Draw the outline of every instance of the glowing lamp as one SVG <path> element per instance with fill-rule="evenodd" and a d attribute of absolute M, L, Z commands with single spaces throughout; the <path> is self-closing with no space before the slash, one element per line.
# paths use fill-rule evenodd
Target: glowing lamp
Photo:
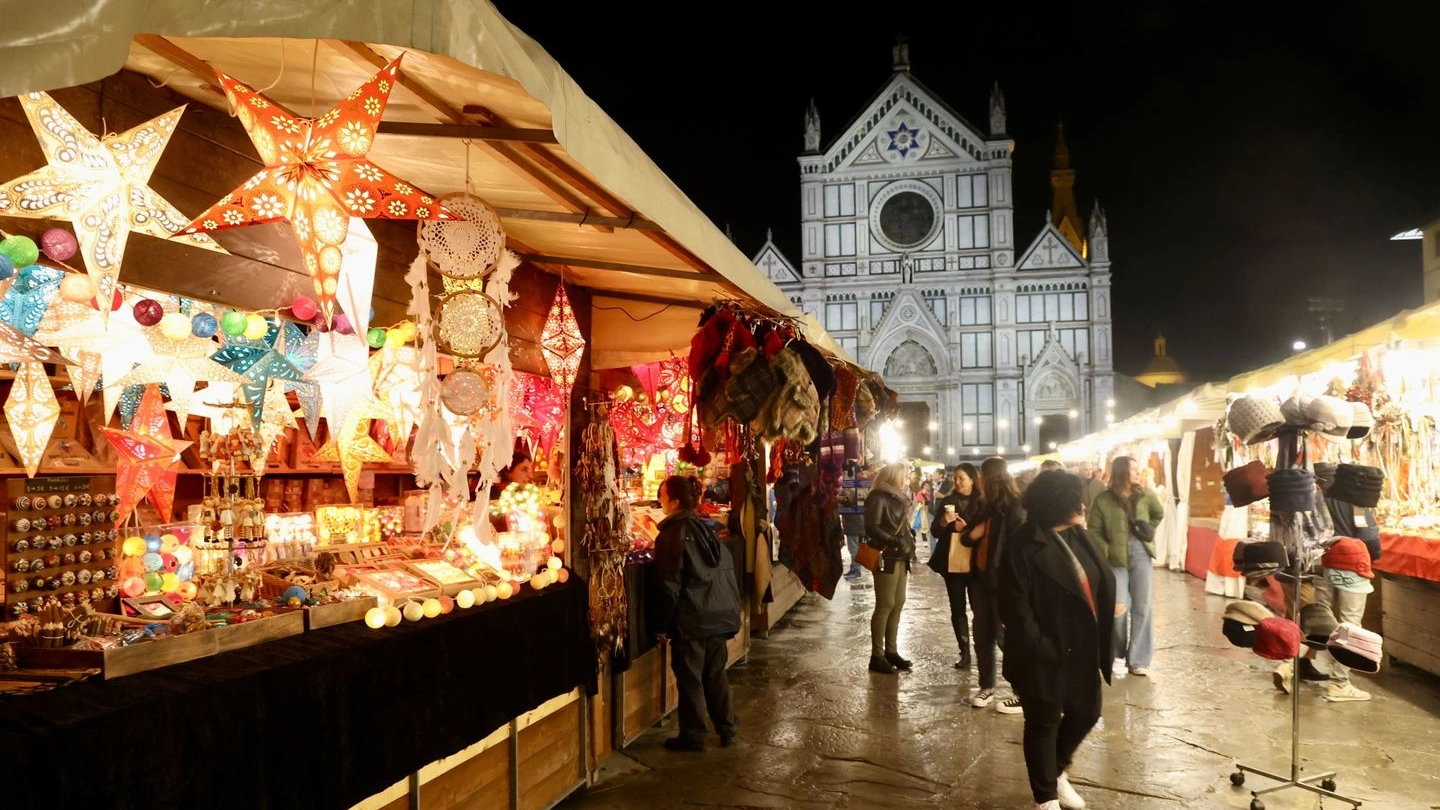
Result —
<path fill-rule="evenodd" d="M 556 294 L 542 331 L 540 343 L 542 354 L 552 378 L 567 394 L 574 384 L 585 345 L 563 283 L 557 286 Z"/>

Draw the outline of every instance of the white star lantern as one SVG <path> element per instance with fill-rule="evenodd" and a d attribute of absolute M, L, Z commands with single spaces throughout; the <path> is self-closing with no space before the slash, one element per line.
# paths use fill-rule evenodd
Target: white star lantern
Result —
<path fill-rule="evenodd" d="M 109 301 L 118 278 L 129 233 L 134 232 L 181 242 L 222 253 L 227 252 L 205 234 L 171 237 L 189 221 L 180 211 L 148 186 L 149 179 L 185 108 L 177 108 L 123 133 L 96 137 L 45 92 L 35 92 L 18 96 L 49 164 L 0 186 L 0 215 L 71 221 L 97 300 Z M 101 318 L 108 317 L 108 309 L 102 307 Z"/>
<path fill-rule="evenodd" d="M 29 477 L 35 476 L 61 411 L 43 364 L 31 361 L 22 363 L 15 377 L 12 389 L 3 409 L 19 454 Z"/>

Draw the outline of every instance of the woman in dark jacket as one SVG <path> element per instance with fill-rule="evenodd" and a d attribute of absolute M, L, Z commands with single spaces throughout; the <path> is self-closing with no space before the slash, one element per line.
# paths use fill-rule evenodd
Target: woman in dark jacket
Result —
<path fill-rule="evenodd" d="M 653 551 L 651 625 L 669 637 L 672 651 L 672 667 L 677 681 L 679 735 L 664 742 L 666 748 L 677 751 L 703 751 L 707 733 L 705 722 L 707 711 L 724 747 L 733 743 L 737 729 L 725 667 L 728 660 L 727 641 L 741 629 L 741 606 L 738 581 L 732 554 L 695 510 L 701 493 L 698 479 L 672 476 L 661 483 L 657 497 L 665 514 Z"/>
<path fill-rule="evenodd" d="M 935 517 L 931 525 L 931 533 L 937 542 L 927 564 L 943 577 L 949 602 L 951 623 L 959 648 L 959 660 L 954 666 L 965 671 L 971 666 L 970 635 L 966 608 L 966 592 L 968 587 L 969 573 L 952 572 L 951 555 L 971 556 L 971 550 L 959 543 L 952 543 L 952 535 L 959 535 L 971 521 L 978 505 L 979 494 L 976 482 L 978 471 L 970 463 L 961 463 L 954 469 L 952 476 L 953 486 L 947 494 L 940 498 L 935 507 Z"/>
<path fill-rule="evenodd" d="M 968 530 L 962 534 L 962 543 L 973 550 L 972 571 L 968 583 L 970 600 L 975 616 L 973 626 L 979 689 L 971 699 L 971 705 L 976 708 L 987 707 L 995 697 L 995 652 L 1004 642 L 996 595 L 996 576 L 1008 543 L 1024 521 L 1024 514 L 1014 481 L 1003 458 L 991 457 L 982 463 L 979 473 L 980 504 Z M 1018 700 L 1012 697 L 1001 702 L 996 708 L 1000 713 L 1014 714 L 1022 711 Z"/>
<path fill-rule="evenodd" d="M 1110 680 L 1116 593 L 1112 568 L 1089 538 L 1085 528 L 1084 486 L 1078 477 L 1064 471 L 1048 471 L 1038 475 L 1025 492 L 1024 504 L 1030 519 L 1012 539 L 1000 566 L 999 602 L 1007 634 L 1004 674 L 1021 700 L 1025 717 L 1023 748 L 1036 810 L 1085 807 L 1065 774 L 1074 753 L 1099 718 L 1101 709 L 1100 679 Z"/>
<path fill-rule="evenodd" d="M 909 570 L 915 556 L 915 540 L 909 524 L 912 497 L 905 491 L 906 467 L 902 464 L 891 464 L 882 469 L 876 476 L 866 500 L 865 511 L 866 543 L 881 550 L 880 565 L 874 573 L 875 608 L 871 618 L 872 652 L 869 667 L 870 671 L 882 674 L 893 674 L 899 669 L 911 669 L 912 663 L 898 654 L 897 641 L 900 616 L 905 602 Z"/>

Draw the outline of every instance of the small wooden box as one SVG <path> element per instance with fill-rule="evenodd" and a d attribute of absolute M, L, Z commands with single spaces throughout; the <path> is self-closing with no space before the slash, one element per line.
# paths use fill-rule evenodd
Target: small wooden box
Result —
<path fill-rule="evenodd" d="M 363 620 L 367 611 L 378 605 L 378 597 L 362 597 L 344 601 L 305 607 L 306 630 L 315 630 L 331 626 Z"/>

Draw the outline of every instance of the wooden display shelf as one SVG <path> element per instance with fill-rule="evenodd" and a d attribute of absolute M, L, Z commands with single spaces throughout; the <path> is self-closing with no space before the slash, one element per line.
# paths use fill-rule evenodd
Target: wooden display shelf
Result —
<path fill-rule="evenodd" d="M 311 631 L 331 626 L 363 620 L 368 609 L 378 606 L 378 598 L 373 596 L 355 598 L 340 602 L 304 607 L 306 630 Z"/>

